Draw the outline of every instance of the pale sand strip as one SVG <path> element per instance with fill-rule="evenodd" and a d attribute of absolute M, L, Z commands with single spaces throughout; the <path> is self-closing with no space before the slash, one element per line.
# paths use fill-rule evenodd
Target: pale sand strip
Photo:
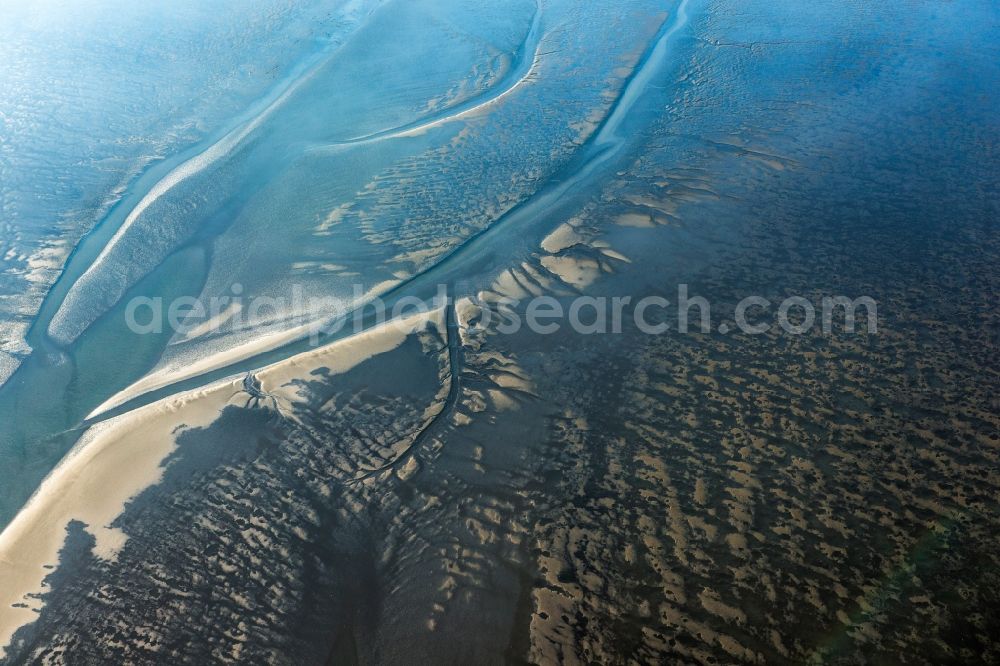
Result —
<path fill-rule="evenodd" d="M 34 621 L 43 602 L 26 595 L 46 592 L 43 580 L 52 571 L 44 566 L 57 566 L 69 523 L 73 520 L 82 521 L 95 540 L 94 555 L 113 561 L 128 537 L 122 530 L 108 526 L 122 513 L 128 501 L 162 479 L 162 462 L 176 449 L 176 437 L 180 430 L 209 426 L 228 404 L 245 404 L 242 375 L 167 398 L 93 426 L 42 483 L 28 503 L 0 535 L 0 659 L 18 629 Z M 385 323 L 377 328 L 268 366 L 256 374 L 265 390 L 291 404 L 304 398 L 290 382 L 298 378 L 307 378 L 318 369 L 327 369 L 334 374 L 344 373 L 367 359 L 398 348 L 412 334 L 433 324 L 442 335 L 447 335 L 442 309 Z"/>
<path fill-rule="evenodd" d="M 485 93 L 482 97 L 466 101 L 443 115 L 436 115 L 425 120 L 395 128 L 378 131 L 370 134 L 312 148 L 309 152 L 339 152 L 343 147 L 362 145 L 393 138 L 423 135 L 430 129 L 472 116 L 498 103 L 537 77 L 541 58 L 541 45 L 542 41 L 541 26 L 542 4 L 538 0 L 530 28 L 520 48 L 525 51 L 531 47 L 532 55 L 530 61 L 524 56 L 521 75 L 507 87 Z"/>
<path fill-rule="evenodd" d="M 242 313 L 243 307 L 242 302 L 234 302 L 216 315 L 209 318 L 200 324 L 193 327 L 184 334 L 179 340 L 170 342 L 171 345 L 185 343 L 197 338 L 213 333 L 218 332 L 228 321 Z"/>
<path fill-rule="evenodd" d="M 155 370 L 108 399 L 87 415 L 87 420 L 92 419 L 133 399 L 155 390 L 220 369 L 305 338 L 314 333 L 320 331 L 337 318 L 324 316 L 315 318 L 304 324 L 258 336 L 236 346 L 179 364 L 168 366 Z M 399 284 L 399 280 L 387 280 L 376 285 L 359 298 L 345 305 L 345 312 L 349 312 L 387 292 Z"/>
<path fill-rule="evenodd" d="M 257 338 L 236 346 L 226 351 L 196 359 L 183 365 L 167 367 L 151 372 L 107 400 L 87 415 L 87 420 L 92 419 L 137 397 L 181 381 L 222 368 L 239 361 L 276 348 L 304 337 L 320 324 L 314 322 L 283 331 L 279 331 Z"/>

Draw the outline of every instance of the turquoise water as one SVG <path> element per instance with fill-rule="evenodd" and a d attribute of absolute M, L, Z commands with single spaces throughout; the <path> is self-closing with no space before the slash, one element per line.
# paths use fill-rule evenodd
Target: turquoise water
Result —
<path fill-rule="evenodd" d="M 971 1 L 880 6 L 827 2 L 506 2 L 488 6 L 444 0 L 153 8 L 4 8 L 0 75 L 0 193 L 3 215 L 0 319 L 6 380 L 0 388 L 0 524 L 8 526 L 43 481 L 94 423 L 123 423 L 157 400 L 184 400 L 214 381 L 246 375 L 233 399 L 205 424 L 179 406 L 161 476 L 128 497 L 107 526 L 52 509 L 61 556 L 41 561 L 23 544 L 4 555 L 50 572 L 34 623 L 0 614 L 0 627 L 19 629 L 5 656 L 15 664 L 64 652 L 76 661 L 349 663 L 752 662 L 988 662 L 997 656 L 997 447 L 998 86 L 997 9 Z M 713 322 L 733 323 L 735 305 L 746 296 L 871 296 L 879 305 L 879 332 L 756 336 L 723 333 L 647 335 L 632 326 L 610 335 L 474 332 L 467 317 L 508 295 L 673 297 L 682 282 L 712 303 Z M 348 371 L 301 365 L 284 388 L 261 384 L 256 370 L 316 348 L 295 327 L 350 313 L 369 297 L 430 299 L 441 286 L 461 304 L 372 357 L 352 346 Z M 302 312 L 280 305 L 253 317 L 229 319 L 208 335 L 134 334 L 124 316 L 132 297 L 211 301 L 235 294 L 283 300 L 294 288 L 314 302 Z M 93 549 L 106 526 L 128 537 L 113 559 Z M 136 427 L 123 442 L 155 446 L 156 433 Z M 57 491 L 67 493 L 105 472 L 94 467 Z M 107 486 L 143 473 L 137 461 Z"/>

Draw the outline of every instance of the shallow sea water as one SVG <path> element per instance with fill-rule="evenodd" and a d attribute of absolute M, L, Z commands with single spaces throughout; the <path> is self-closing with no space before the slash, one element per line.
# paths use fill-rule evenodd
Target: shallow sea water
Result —
<path fill-rule="evenodd" d="M 353 6 L 341 39 L 284 64 L 287 75 L 225 122 L 206 119 L 206 131 L 156 167 L 115 172 L 134 184 L 80 247 L 33 320 L 30 352 L 0 391 L 3 537 L 3 584 L 20 592 L 0 613 L 8 662 L 543 663 L 989 663 L 1000 659 L 998 344 L 998 25 L 996 9 L 983 3 L 734 2 L 502 3 L 488 9 L 451 0 Z M 123 327 L 123 304 L 133 295 L 211 299 L 236 282 L 251 296 L 281 296 L 295 283 L 349 311 L 355 282 L 393 302 L 409 294 L 428 298 L 441 283 L 457 302 L 397 333 L 376 326 L 359 339 L 333 334 L 319 352 L 295 339 L 287 312 L 204 337 L 136 336 Z M 645 335 L 627 322 L 621 334 L 501 334 L 502 296 L 675 296 L 679 282 L 712 304 L 711 333 Z M 878 302 L 878 333 L 722 333 L 739 299 L 869 295 Z M 60 497 L 90 498 L 86 512 Z"/>

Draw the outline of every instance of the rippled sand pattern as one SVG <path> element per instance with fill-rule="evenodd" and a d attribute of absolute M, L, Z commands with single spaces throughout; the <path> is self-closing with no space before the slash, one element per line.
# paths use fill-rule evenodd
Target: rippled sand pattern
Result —
<path fill-rule="evenodd" d="M 104 524 L 89 525 L 65 502 L 42 514 L 62 545 L 57 557 L 10 528 L 0 536 L 0 551 L 41 583 L 0 615 L 9 663 L 917 664 L 1000 663 L 1000 358 L 998 354 L 1000 267 L 996 10 L 968 0 L 945 4 L 710 0 L 594 6 L 543 0 L 494 9 L 413 3 L 395 13 L 374 9 L 332 57 L 209 171 L 162 195 L 170 225 L 148 249 L 158 261 L 123 268 L 109 257 L 147 239 L 144 215 L 94 267 L 90 284 L 115 284 L 111 292 L 89 291 L 83 279 L 55 306 L 72 333 L 50 341 L 53 359 L 28 362 L 0 398 L 0 409 L 18 413 L 17 442 L 47 441 L 45 452 L 0 449 L 30 480 L 100 418 L 42 488 L 73 498 L 101 476 L 68 473 L 110 424 L 120 436 L 114 452 L 148 438 L 165 456 Z M 111 376 L 96 349 L 116 341 L 113 300 L 137 284 L 172 295 L 186 266 L 194 297 L 208 299 L 239 279 L 252 295 L 280 294 L 291 275 L 350 310 L 343 288 L 355 281 L 390 300 L 445 287 L 453 302 L 395 331 L 378 326 L 305 351 L 284 317 L 237 327 L 235 308 L 219 315 L 222 333 L 156 338 Z M 676 297 L 678 283 L 711 304 L 710 330 L 681 334 L 670 308 L 649 310 L 669 330 L 650 336 L 627 318 L 618 334 L 504 332 L 530 297 Z M 843 294 L 877 301 L 877 331 L 815 328 L 804 334 L 736 332 L 733 309 L 744 296 L 819 298 Z M 403 34 L 413 16 L 427 20 L 418 60 L 447 38 L 461 55 L 413 81 L 397 70 L 393 91 L 364 126 L 368 58 L 400 54 L 371 35 Z M 335 102 L 341 85 L 358 93 L 339 107 L 351 123 L 318 123 L 315 109 Z M 29 404 L 37 385 L 62 397 L 58 418 Z M 139 426 L 148 413 L 166 414 L 154 433 Z M 91 299 L 105 309 L 77 319 Z M 42 493 L 20 515 L 48 506 Z M 28 498 L 6 489 L 6 506 Z M 206 400 L 221 385 L 225 401 Z"/>

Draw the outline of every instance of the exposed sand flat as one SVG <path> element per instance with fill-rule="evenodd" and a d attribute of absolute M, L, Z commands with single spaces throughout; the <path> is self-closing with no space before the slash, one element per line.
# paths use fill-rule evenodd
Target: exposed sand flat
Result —
<path fill-rule="evenodd" d="M 14 373 L 20 363 L 16 357 L 4 351 L 0 351 L 0 386 Z"/>
<path fill-rule="evenodd" d="M 46 591 L 42 581 L 50 572 L 44 566 L 56 564 L 65 538 L 67 525 L 74 520 L 84 522 L 96 540 L 95 555 L 112 559 L 125 541 L 125 534 L 108 526 L 121 512 L 128 499 L 159 480 L 162 470 L 160 463 L 175 447 L 174 429 L 183 424 L 191 428 L 205 426 L 212 422 L 231 399 L 240 392 L 241 379 L 231 379 L 203 389 L 167 399 L 93 427 L 46 479 L 26 506 L 0 535 L 0 560 L 4 565 L 0 570 L 0 645 L 6 646 L 17 629 L 33 621 L 40 602 L 26 595 Z"/>
<path fill-rule="evenodd" d="M 546 256 L 541 258 L 541 263 L 544 267 L 564 281 L 566 284 L 581 288 L 588 286 L 594 282 L 600 274 L 600 266 L 595 260 L 588 258 L 580 258 L 565 256 Z"/>
<path fill-rule="evenodd" d="M 633 213 L 626 213 L 619 216 L 616 221 L 618 225 L 627 227 L 648 228 L 654 227 L 655 225 L 651 216 L 647 214 Z"/>
<path fill-rule="evenodd" d="M 304 338 L 313 332 L 322 330 L 324 326 L 332 321 L 328 316 L 311 319 L 306 323 L 253 338 L 246 342 L 192 361 L 167 365 L 148 374 L 140 380 L 111 397 L 88 414 L 87 418 L 92 419 L 137 397 L 181 381 L 223 368 L 230 365 Z M 348 305 L 345 311 L 349 311 L 374 297 L 384 293 L 397 284 L 396 280 L 388 280 L 377 285 L 357 301 Z"/>
<path fill-rule="evenodd" d="M 429 323 L 438 329 L 442 336 L 447 336 L 443 307 L 427 313 L 420 313 L 388 322 L 377 328 L 336 342 L 330 345 L 298 355 L 268 367 L 257 374 L 263 389 L 270 393 L 280 395 L 293 402 L 298 396 L 298 390 L 286 386 L 291 380 L 306 376 L 318 369 L 324 368 L 335 374 L 346 372 L 365 360 L 397 348 L 412 334 L 424 329 Z"/>
<path fill-rule="evenodd" d="M 546 252 L 554 254 L 566 249 L 576 244 L 585 243 L 586 239 L 578 233 L 574 226 L 569 223 L 563 223 L 552 232 L 542 241 L 541 246 Z"/>
<path fill-rule="evenodd" d="M 0 658 L 16 631 L 35 620 L 41 601 L 28 595 L 45 593 L 44 578 L 52 571 L 44 567 L 57 565 L 69 522 L 81 521 L 96 540 L 94 555 L 106 559 L 114 559 L 128 537 L 124 532 L 111 526 L 130 500 L 162 478 L 162 463 L 176 447 L 176 435 L 182 430 L 209 426 L 228 404 L 243 404 L 243 375 L 211 384 L 203 388 L 175 395 L 93 426 L 47 478 L 19 514 L 0 535 Z M 431 324 L 446 336 L 442 309 L 391 321 L 377 328 L 266 367 L 255 375 L 267 393 L 293 403 L 299 399 L 298 389 L 288 383 L 324 368 L 335 374 L 346 372 L 367 359 L 399 347 L 407 337 Z"/>
<path fill-rule="evenodd" d="M 295 328 L 266 335 L 234 347 L 227 351 L 211 355 L 180 366 L 171 366 L 152 372 L 122 391 L 116 394 L 93 410 L 86 418 L 92 419 L 137 397 L 180 381 L 206 373 L 272 349 L 305 336 L 317 323 L 311 322 Z"/>

